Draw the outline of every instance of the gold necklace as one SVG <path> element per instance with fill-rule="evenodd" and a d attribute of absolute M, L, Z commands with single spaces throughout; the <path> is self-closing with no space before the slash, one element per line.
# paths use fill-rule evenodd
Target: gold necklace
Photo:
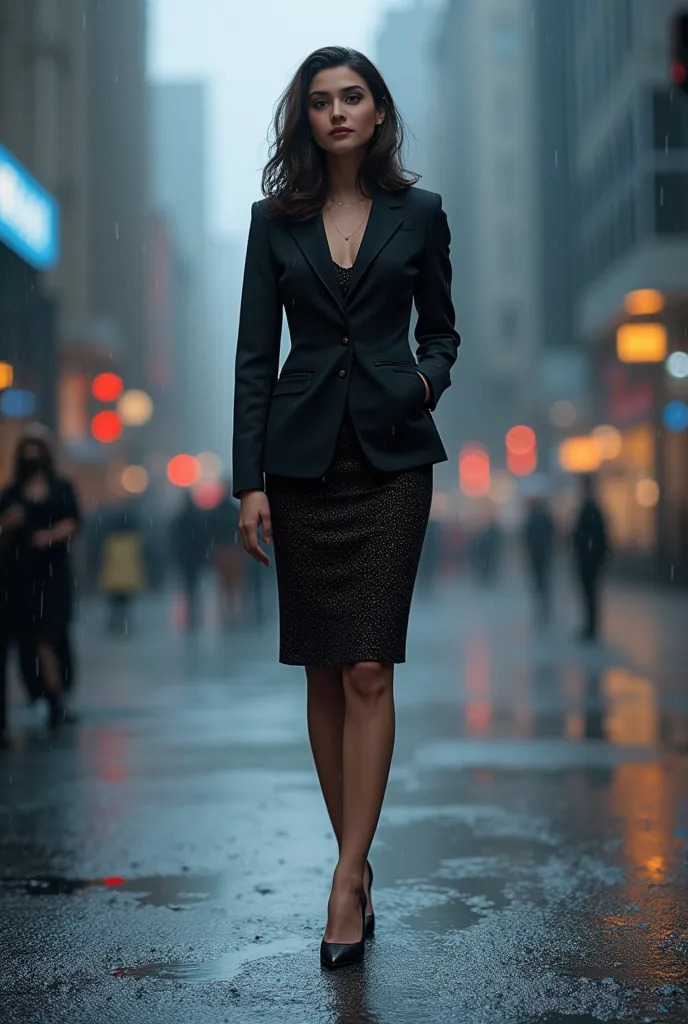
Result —
<path fill-rule="evenodd" d="M 357 227 L 348 235 L 344 235 L 338 227 L 329 207 L 327 212 L 328 212 L 335 228 L 343 239 L 347 241 L 355 234 L 356 234 L 365 223 L 367 219 L 367 213 L 363 219 Z"/>

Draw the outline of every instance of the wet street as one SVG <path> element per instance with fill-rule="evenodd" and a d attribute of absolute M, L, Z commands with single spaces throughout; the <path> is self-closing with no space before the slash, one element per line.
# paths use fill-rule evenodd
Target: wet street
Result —
<path fill-rule="evenodd" d="M 300 1024 L 500 1024 L 688 1021 L 688 595 L 617 585 L 606 593 L 606 644 L 582 646 L 571 639 L 577 613 L 566 580 L 560 581 L 554 624 L 544 632 L 533 630 L 527 589 L 511 573 L 493 590 L 465 581 L 447 582 L 415 599 L 408 662 L 397 671 L 398 742 L 387 799 L 371 856 L 378 930 L 362 965 L 329 975 L 320 969 L 318 951 L 336 851 L 307 744 L 303 672 L 277 665 L 274 627 L 218 631 L 210 624 L 191 640 L 181 633 L 175 596 L 149 598 L 139 609 L 128 638 L 110 637 L 99 604 L 85 604 L 79 624 L 81 721 L 51 740 L 29 722 L 18 691 L 13 690 L 13 746 L 0 753 L 0 903 L 3 1024 L 18 1022 L 200 1022 Z"/>

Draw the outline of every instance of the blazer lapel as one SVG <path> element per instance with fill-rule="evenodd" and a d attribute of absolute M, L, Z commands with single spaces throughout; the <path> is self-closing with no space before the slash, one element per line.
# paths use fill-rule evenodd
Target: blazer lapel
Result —
<path fill-rule="evenodd" d="M 350 284 L 346 296 L 347 304 L 375 258 L 392 237 L 402 222 L 404 205 L 407 194 L 406 190 L 397 193 L 385 192 L 379 189 L 374 195 L 369 217 L 357 256 L 353 266 Z"/>
<path fill-rule="evenodd" d="M 331 257 L 321 213 L 307 220 L 296 222 L 288 222 L 288 228 L 313 270 L 331 294 L 338 306 L 343 307 L 343 297 L 341 289 Z"/>

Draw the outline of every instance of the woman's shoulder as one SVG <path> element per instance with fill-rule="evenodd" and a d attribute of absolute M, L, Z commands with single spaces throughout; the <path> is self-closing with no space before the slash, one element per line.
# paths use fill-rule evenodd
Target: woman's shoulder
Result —
<path fill-rule="evenodd" d="M 428 214 L 433 212 L 442 206 L 442 198 L 440 194 L 417 186 L 417 185 L 408 186 L 407 195 L 407 205 L 411 205 L 418 210 L 427 212 Z"/>

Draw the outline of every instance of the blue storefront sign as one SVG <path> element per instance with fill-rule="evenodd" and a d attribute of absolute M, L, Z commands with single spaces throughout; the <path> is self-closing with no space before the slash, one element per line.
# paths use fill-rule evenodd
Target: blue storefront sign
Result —
<path fill-rule="evenodd" d="M 6 148 L 0 145 L 0 241 L 38 271 L 49 270 L 59 259 L 59 206 L 55 199 L 47 192 Z"/>

